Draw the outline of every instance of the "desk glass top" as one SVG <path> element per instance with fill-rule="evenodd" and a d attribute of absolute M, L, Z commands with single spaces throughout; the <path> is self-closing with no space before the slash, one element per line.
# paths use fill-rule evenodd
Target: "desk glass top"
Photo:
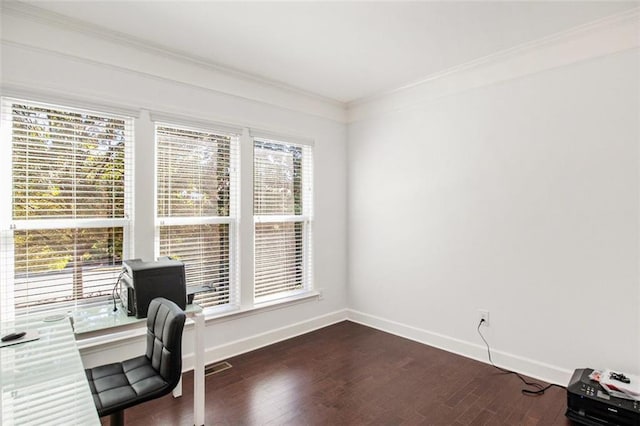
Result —
<path fill-rule="evenodd" d="M 38 318 L 26 318 L 3 323 L 0 328 L 2 335 L 15 331 L 33 330 L 38 332 L 39 339 L 0 348 L 0 388 L 1 392 L 0 409 L 0 425 L 101 425 L 98 417 L 69 319 L 65 318 L 52 322 L 45 322 Z"/>
<path fill-rule="evenodd" d="M 95 306 L 78 309 L 73 312 L 73 323 L 75 334 L 89 333 L 98 331 L 119 328 L 127 328 L 138 327 L 146 324 L 146 318 L 139 319 L 134 316 L 128 316 L 123 308 L 119 304 L 114 312 L 112 303 L 106 303 Z M 202 308 L 198 305 L 194 304 L 190 304 L 186 306 L 185 313 L 188 315 L 201 312 Z"/>

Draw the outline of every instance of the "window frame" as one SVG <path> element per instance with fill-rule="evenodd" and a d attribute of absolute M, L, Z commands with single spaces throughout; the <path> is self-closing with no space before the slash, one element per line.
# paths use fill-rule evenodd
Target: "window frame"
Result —
<path fill-rule="evenodd" d="M 128 111 L 112 112 L 112 109 L 66 101 L 44 101 L 37 98 L 16 96 L 1 96 L 0 101 L 0 169 L 5 170 L 0 185 L 0 203 L 11 207 L 0 211 L 0 320 L 12 320 L 18 315 L 29 313 L 65 310 L 79 306 L 103 302 L 112 297 L 111 293 L 98 296 L 77 298 L 49 303 L 38 303 L 19 308 L 15 308 L 15 233 L 20 231 L 76 229 L 122 228 L 122 247 L 121 260 L 129 258 L 133 247 L 133 229 L 132 218 L 135 180 L 133 171 L 135 140 L 135 115 Z M 70 218 L 47 218 L 13 219 L 13 159 L 14 143 L 12 134 L 13 106 L 17 104 L 32 107 L 46 108 L 68 114 L 79 114 L 96 116 L 100 118 L 122 120 L 124 124 L 123 170 L 124 174 L 123 191 L 123 217 L 105 218 L 92 217 Z M 118 272 L 114 274 L 112 288 L 117 282 Z"/>
<path fill-rule="evenodd" d="M 274 144 L 283 146 L 300 148 L 302 153 L 301 166 L 301 194 L 302 208 L 299 214 L 256 214 L 255 200 L 256 194 L 255 182 L 253 186 L 252 196 L 253 216 L 253 300 L 256 305 L 268 304 L 285 299 L 294 298 L 312 292 L 314 288 L 313 253 L 314 193 L 314 151 L 313 141 L 297 138 L 293 139 L 272 134 L 254 133 L 251 136 L 253 168 L 253 177 L 256 178 L 256 142 Z M 297 289 L 280 291 L 260 296 L 256 295 L 258 278 L 257 265 L 257 227 L 261 224 L 275 224 L 278 223 L 300 223 L 302 227 L 301 236 L 302 259 L 301 288 Z"/>
<path fill-rule="evenodd" d="M 122 252 L 122 260 L 138 257 L 154 260 L 159 254 L 159 231 L 160 221 L 164 225 L 202 223 L 229 223 L 230 279 L 230 304 L 219 307 L 207 308 L 204 313 L 208 319 L 293 303 L 318 295 L 314 288 L 313 253 L 314 200 L 313 169 L 314 141 L 308 138 L 269 132 L 244 125 L 239 126 L 170 113 L 96 103 L 83 98 L 42 96 L 31 93 L 13 92 L 0 97 L 3 114 L 6 100 L 42 105 L 72 111 L 122 119 L 127 122 L 127 136 L 125 164 L 128 179 L 125 191 L 126 217 L 109 219 L 82 218 L 78 219 L 48 219 L 48 228 L 66 227 L 70 228 L 115 226 L 122 227 L 124 242 Z M 236 194 L 234 213 L 224 217 L 210 217 L 205 219 L 173 218 L 159 218 L 157 214 L 157 183 L 155 129 L 156 123 L 223 134 L 233 133 L 237 138 L 235 147 L 237 157 L 235 177 L 232 181 Z M 311 151 L 308 198 L 300 215 L 269 216 L 253 215 L 254 138 L 268 139 L 278 143 L 296 145 Z M 301 289 L 272 296 L 255 299 L 255 224 L 278 220 L 303 222 L 303 285 Z M 14 317 L 13 292 L 14 230 L 43 228 L 28 220 L 12 220 L 12 209 L 1 209 L 0 217 L 0 318 Z M 112 295 L 98 297 L 55 303 L 62 308 L 58 312 L 68 312 L 76 306 L 103 302 Z M 0 143 L 0 170 L 12 170 L 12 143 Z M 0 201 L 10 206 L 13 194 L 11 172 L 0 183 Z M 0 121 L 0 141 L 11 141 L 11 129 L 3 115 Z M 47 304 L 31 307 L 28 313 L 49 313 L 54 305 Z M 11 280 L 11 288 L 3 284 Z"/>
<path fill-rule="evenodd" d="M 239 192 L 240 139 L 242 131 L 239 129 L 207 122 L 199 122 L 166 116 L 154 115 L 151 119 L 153 127 L 154 149 L 154 255 L 157 259 L 161 254 L 160 229 L 165 226 L 216 225 L 224 224 L 228 225 L 229 253 L 229 290 L 228 303 L 203 308 L 206 313 L 235 308 L 240 304 L 239 277 Z M 230 137 L 230 163 L 229 214 L 225 216 L 210 215 L 202 216 L 160 216 L 158 192 L 159 168 L 158 162 L 159 150 L 158 127 L 165 127 L 173 129 L 213 134 Z M 201 284 L 187 284 L 187 288 L 199 286 Z"/>

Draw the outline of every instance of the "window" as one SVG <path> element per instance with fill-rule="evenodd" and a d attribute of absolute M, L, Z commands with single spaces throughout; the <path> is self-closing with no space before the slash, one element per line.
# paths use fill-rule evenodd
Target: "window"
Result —
<path fill-rule="evenodd" d="M 0 103 L 0 203 L 8 208 L 0 208 L 0 317 L 7 319 L 20 311 L 49 310 L 55 307 L 67 308 L 79 301 L 105 299 L 111 296 L 122 268 L 122 261 L 147 254 L 154 257 L 169 256 L 184 262 L 188 287 L 209 287 L 194 300 L 204 308 L 246 306 L 296 295 L 312 289 L 313 165 L 313 147 L 305 143 L 288 142 L 250 134 L 251 130 L 243 130 L 186 120 L 179 124 L 157 114 L 151 121 L 146 114 L 141 115 L 140 151 L 149 151 L 155 161 L 155 180 L 147 177 L 149 158 L 139 158 L 137 164 L 142 167 L 136 187 L 144 196 L 137 201 L 146 204 L 145 196 L 154 197 L 155 203 L 133 212 L 133 112 L 116 114 L 80 108 L 2 97 Z M 240 253 L 239 175 L 241 138 L 249 152 L 246 184 L 248 203 L 253 200 L 253 222 L 244 225 L 248 235 L 253 227 L 253 248 L 247 240 L 246 260 L 253 263 L 254 280 L 247 279 L 240 295 L 239 265 Z M 139 229 L 140 236 L 153 226 L 155 230 L 154 238 L 138 240 L 134 254 L 133 229 Z M 155 138 L 145 132 L 148 124 L 153 124 Z"/>
<path fill-rule="evenodd" d="M 255 227 L 254 268 L 255 280 L 254 296 L 258 302 L 287 296 L 303 290 L 311 289 L 312 266 L 311 243 L 313 215 L 312 208 L 312 150 L 311 146 L 291 144 L 267 139 L 254 138 L 254 215 Z"/>
<path fill-rule="evenodd" d="M 11 206 L 1 213 L 1 292 L 4 318 L 16 309 L 76 301 L 89 298 L 110 295 L 121 269 L 121 261 L 129 254 L 129 226 L 131 191 L 131 159 L 133 122 L 131 118 L 53 105 L 2 98 L 2 151 L 4 164 L 10 169 L 10 177 L 0 182 L 2 201 Z"/>
<path fill-rule="evenodd" d="M 210 286 L 214 290 L 196 295 L 195 302 L 204 308 L 236 303 L 236 270 L 237 196 L 238 135 L 166 124 L 156 123 L 157 173 L 157 243 L 156 252 L 160 256 L 168 256 L 185 262 L 187 286 Z"/>

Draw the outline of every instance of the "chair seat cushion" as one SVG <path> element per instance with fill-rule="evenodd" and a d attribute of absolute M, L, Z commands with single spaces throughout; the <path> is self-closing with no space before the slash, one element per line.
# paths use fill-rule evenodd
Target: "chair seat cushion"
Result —
<path fill-rule="evenodd" d="M 105 365 L 85 370 L 93 396 L 95 405 L 100 416 L 105 416 L 159 396 L 168 393 L 170 384 L 164 380 L 160 374 L 153 368 L 149 359 L 145 355 L 122 362 Z"/>

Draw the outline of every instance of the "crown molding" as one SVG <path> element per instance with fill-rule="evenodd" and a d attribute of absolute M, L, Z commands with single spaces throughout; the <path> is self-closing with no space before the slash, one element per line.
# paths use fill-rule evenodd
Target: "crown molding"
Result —
<path fill-rule="evenodd" d="M 59 104 L 86 109 L 91 109 L 138 118 L 143 110 L 149 111 L 154 120 L 213 127 L 233 133 L 241 133 L 244 128 L 256 129 L 281 137 L 288 137 L 303 140 L 304 136 L 292 134 L 290 129 L 274 127 L 269 123 L 265 123 L 258 121 L 239 121 L 237 116 L 228 116 L 215 114 L 214 118 L 197 110 L 191 111 L 186 115 L 183 107 L 176 107 L 165 105 L 161 106 L 151 103 L 135 100 L 105 92 L 70 91 L 67 87 L 61 87 L 42 82 L 35 90 L 31 83 L 1 81 L 0 86 L 0 96 L 18 99 L 27 99 L 39 102 Z M 24 46 L 1 40 L 0 47 L 10 48 L 15 46 L 25 52 L 31 51 L 37 54 L 47 54 L 50 58 L 61 57 L 67 60 L 73 60 L 80 64 L 97 65 L 112 72 L 120 72 L 134 77 L 159 81 L 178 86 L 192 87 L 215 94 L 225 94 L 209 88 L 198 86 L 143 73 L 125 68 L 93 62 L 85 58 L 77 58 L 55 52 L 43 51 L 32 46 Z M 233 95 L 234 97 L 256 104 L 261 104 L 262 102 Z M 287 109 L 282 107 L 269 104 L 270 108 Z M 300 113 L 292 108 L 291 112 Z"/>
<path fill-rule="evenodd" d="M 202 85 L 169 78 L 148 72 L 141 71 L 118 65 L 108 64 L 80 56 L 43 49 L 32 45 L 5 40 L 0 40 L 0 47 L 13 48 L 66 59 L 78 63 L 98 66 L 104 69 L 131 75 L 146 79 L 161 81 L 174 85 L 191 87 L 217 94 L 231 96 L 251 102 L 266 105 L 296 112 L 300 112 L 300 110 L 274 103 L 269 103 L 262 100 L 235 93 L 231 93 Z M 111 108 L 115 105 L 116 110 L 133 111 L 138 107 L 134 104 L 117 99 L 111 99 L 106 103 L 94 103 L 80 94 L 69 95 L 67 92 L 55 87 L 49 87 L 47 83 L 43 83 L 35 90 L 29 85 L 25 85 L 18 82 L 8 82 L 2 81 L 0 87 L 5 95 L 9 94 L 15 97 L 29 97 L 29 99 L 54 99 L 73 104 L 78 102 L 82 105 L 99 105 L 100 109 Z M 100 98 L 106 98 L 105 93 L 99 93 Z M 339 117 L 324 117 L 340 121 Z M 307 111 L 301 111 L 310 114 L 314 115 Z M 90 94 L 97 97 L 97 94 Z"/>
<path fill-rule="evenodd" d="M 387 113 L 417 106 L 426 102 L 472 89 L 566 65 L 573 63 L 630 49 L 640 47 L 640 6 L 618 14 L 607 17 L 549 36 L 494 53 L 431 75 L 413 83 L 369 97 L 347 103 L 347 121 L 352 122 Z"/>
<path fill-rule="evenodd" d="M 80 109 L 87 110 L 88 109 L 118 115 L 138 118 L 140 114 L 140 109 L 134 105 L 128 104 L 112 100 L 105 102 L 96 102 L 95 99 L 89 99 L 71 94 L 67 91 L 64 92 L 60 91 L 50 90 L 46 88 L 39 88 L 36 90 L 29 86 L 14 84 L 7 84 L 3 82 L 0 85 L 0 95 L 4 97 L 27 100 L 47 104 L 58 104 Z"/>
<path fill-rule="evenodd" d="M 343 122 L 346 109 L 344 102 L 322 96 L 279 81 L 268 79 L 215 63 L 205 58 L 193 55 L 180 50 L 168 48 L 159 44 L 125 34 L 69 17 L 18 1 L 3 1 L 1 6 L 2 14 L 49 26 L 61 31 L 71 32 L 121 46 L 151 55 L 160 57 L 203 69 L 214 74 L 221 75 L 228 79 L 233 79 L 253 85 L 257 85 L 267 88 L 271 91 L 278 91 L 288 98 L 297 97 L 308 103 L 324 104 L 332 110 L 340 111 L 337 115 L 343 115 L 336 120 L 336 114 L 329 116 L 322 114 L 311 112 L 312 115 L 319 115 L 334 120 Z M 246 93 L 240 94 L 228 92 L 228 94 L 235 95 L 246 98 L 252 98 Z M 264 97 L 255 99 L 264 102 Z M 275 106 L 284 106 L 279 103 Z M 217 90 L 224 92 L 223 88 Z"/>

